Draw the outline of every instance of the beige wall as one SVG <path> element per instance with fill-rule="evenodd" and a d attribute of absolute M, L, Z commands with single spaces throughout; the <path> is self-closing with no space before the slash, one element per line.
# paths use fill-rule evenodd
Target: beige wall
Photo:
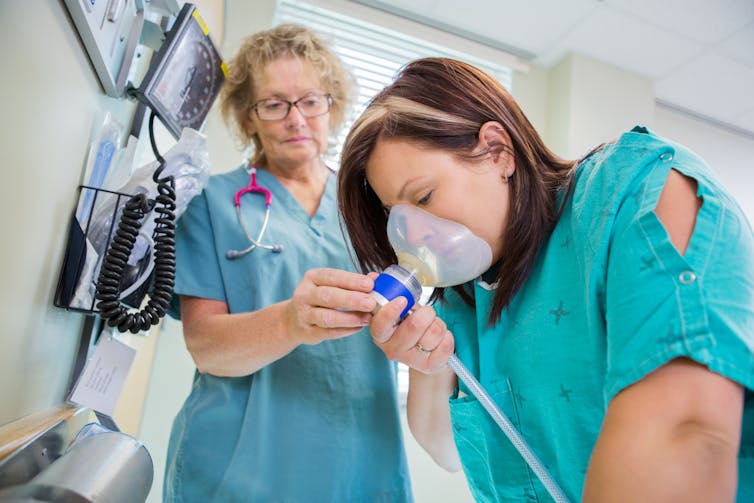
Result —
<path fill-rule="evenodd" d="M 651 81 L 582 55 L 572 54 L 565 57 L 549 71 L 547 90 L 549 108 L 548 113 L 547 137 L 553 151 L 567 158 L 580 158 L 597 144 L 610 140 L 638 124 L 653 126 L 655 101 Z"/>
<path fill-rule="evenodd" d="M 547 141 L 547 126 L 550 120 L 550 109 L 551 105 L 548 90 L 549 73 L 545 70 L 536 66 L 530 66 L 526 72 L 518 71 L 514 71 L 512 82 L 512 94 L 523 110 L 525 114 L 534 127 L 539 131 L 543 138 Z"/>

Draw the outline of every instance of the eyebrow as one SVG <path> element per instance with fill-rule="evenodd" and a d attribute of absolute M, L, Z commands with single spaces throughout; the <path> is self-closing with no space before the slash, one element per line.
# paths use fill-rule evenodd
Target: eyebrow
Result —
<path fill-rule="evenodd" d="M 272 91 L 267 97 L 263 98 L 259 98 L 259 101 L 263 100 L 274 99 L 288 100 L 288 96 L 283 93 Z M 303 92 L 300 96 L 290 101 L 294 101 L 308 96 L 313 94 L 324 93 L 324 91 L 319 90 L 315 89 L 311 89 Z M 268 93 L 259 92 L 260 96 Z"/>
<path fill-rule="evenodd" d="M 404 184 L 403 185 L 398 194 L 397 197 L 398 201 L 403 199 L 408 188 L 415 184 L 415 183 L 421 179 L 421 175 L 409 180 Z"/>

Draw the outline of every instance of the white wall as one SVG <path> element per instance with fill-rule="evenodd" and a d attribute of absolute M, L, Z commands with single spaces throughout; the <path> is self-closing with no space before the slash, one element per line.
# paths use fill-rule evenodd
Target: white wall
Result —
<path fill-rule="evenodd" d="M 0 57 L 3 62 L 0 80 L 4 124 L 0 136 L 0 166 L 4 179 L 0 187 L 0 211 L 2 215 L 3 243 L 0 249 L 0 314 L 3 324 L 0 334 L 0 425 L 61 404 L 71 375 L 83 319 L 81 315 L 53 307 L 53 298 L 63 254 L 69 219 L 77 198 L 77 187 L 82 181 L 84 162 L 95 120 L 107 109 L 121 120 L 128 121 L 133 105 L 105 97 L 62 2 L 34 1 L 0 2 Z"/>

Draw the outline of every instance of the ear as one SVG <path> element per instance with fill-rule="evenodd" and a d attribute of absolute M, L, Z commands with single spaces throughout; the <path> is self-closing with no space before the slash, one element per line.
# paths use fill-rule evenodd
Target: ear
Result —
<path fill-rule="evenodd" d="M 492 160 L 501 170 L 501 174 L 507 179 L 511 176 L 515 170 L 515 166 L 511 138 L 501 123 L 494 121 L 488 121 L 481 126 L 479 133 L 479 145 L 480 149 L 488 149 Z"/>

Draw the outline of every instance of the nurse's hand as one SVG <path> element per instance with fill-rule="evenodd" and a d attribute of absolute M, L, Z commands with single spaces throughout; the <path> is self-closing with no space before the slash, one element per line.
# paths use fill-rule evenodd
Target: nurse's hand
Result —
<path fill-rule="evenodd" d="M 429 306 L 420 306 L 407 316 L 396 326 L 399 317 L 406 305 L 406 299 L 400 296 L 384 306 L 374 315 L 370 324 L 370 328 L 374 341 L 383 351 L 389 359 L 401 362 L 412 368 L 427 374 L 433 374 L 446 368 L 448 360 L 454 351 L 454 337 L 441 319 L 437 317 L 433 308 Z"/>
<path fill-rule="evenodd" d="M 353 334 L 369 324 L 372 317 L 371 312 L 378 306 L 369 293 L 374 288 L 373 275 L 366 275 L 335 269 L 321 268 L 307 271 L 287 305 L 286 312 L 287 333 L 300 344 L 316 344 L 326 340 L 339 338 Z"/>

